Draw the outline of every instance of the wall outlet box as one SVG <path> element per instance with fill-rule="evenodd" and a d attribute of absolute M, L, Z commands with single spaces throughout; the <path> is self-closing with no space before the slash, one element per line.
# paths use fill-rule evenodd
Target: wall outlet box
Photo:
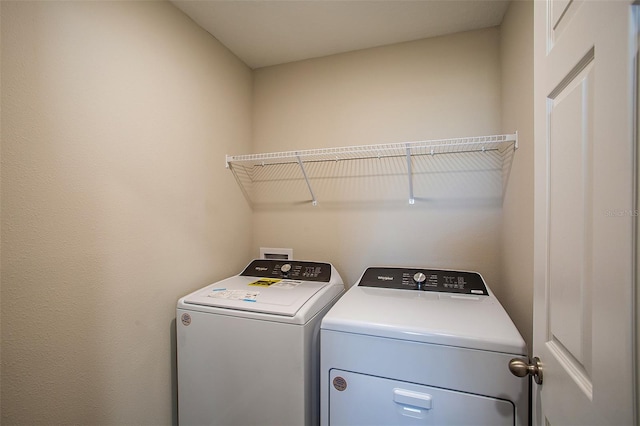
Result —
<path fill-rule="evenodd" d="M 289 260 L 293 259 L 293 248 L 272 248 L 260 247 L 260 259 L 270 259 Z"/>

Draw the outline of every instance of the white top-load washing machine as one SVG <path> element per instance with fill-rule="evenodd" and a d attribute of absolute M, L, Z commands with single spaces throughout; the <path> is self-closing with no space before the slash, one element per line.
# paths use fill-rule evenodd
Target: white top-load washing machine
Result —
<path fill-rule="evenodd" d="M 180 299 L 177 304 L 178 417 L 180 425 L 263 425 L 294 426 L 317 424 L 319 420 L 319 328 L 321 318 L 344 292 L 343 280 L 333 266 L 327 263 L 304 261 L 259 259 L 251 262 L 242 273 L 205 287 Z"/>
<path fill-rule="evenodd" d="M 478 273 L 414 268 L 373 267 L 365 270 L 357 284 L 348 290 L 323 319 L 321 327 L 321 425 L 492 425 L 526 426 L 529 418 L 529 380 L 513 376 L 507 366 L 513 357 L 528 361 L 525 342 L 505 311 Z"/>

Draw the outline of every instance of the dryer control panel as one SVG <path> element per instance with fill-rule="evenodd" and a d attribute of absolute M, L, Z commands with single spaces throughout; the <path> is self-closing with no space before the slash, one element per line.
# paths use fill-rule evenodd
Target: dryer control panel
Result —
<path fill-rule="evenodd" d="M 307 281 L 328 282 L 331 280 L 331 265 L 327 263 L 303 261 L 262 259 L 256 259 L 251 262 L 240 275 L 245 276 L 268 278 L 283 278 Z"/>
<path fill-rule="evenodd" d="M 480 295 L 488 295 L 487 288 L 481 275 L 475 272 L 430 269 L 381 267 L 369 267 L 363 275 L 357 286 L 425 291 Z"/>

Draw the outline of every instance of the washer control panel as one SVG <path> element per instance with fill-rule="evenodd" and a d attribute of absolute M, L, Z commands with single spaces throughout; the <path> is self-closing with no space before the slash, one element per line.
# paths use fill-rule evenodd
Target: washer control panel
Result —
<path fill-rule="evenodd" d="M 240 275 L 245 276 L 268 278 L 283 278 L 310 281 L 329 282 L 331 278 L 331 265 L 327 263 L 303 261 L 263 259 L 256 259 L 250 263 Z"/>
<path fill-rule="evenodd" d="M 364 273 L 358 285 L 365 287 L 372 287 L 398 289 L 440 292 L 480 295 L 488 295 L 487 287 L 479 273 L 473 272 L 430 269 L 378 267 L 370 267 Z"/>

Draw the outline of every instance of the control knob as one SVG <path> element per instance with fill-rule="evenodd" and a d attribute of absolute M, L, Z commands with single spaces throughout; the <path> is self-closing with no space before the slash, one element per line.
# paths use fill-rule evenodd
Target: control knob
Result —
<path fill-rule="evenodd" d="M 284 276 L 288 275 L 288 274 L 292 268 L 291 264 L 287 263 L 283 265 L 282 266 L 280 269 L 281 271 Z"/>
<path fill-rule="evenodd" d="M 413 279 L 416 282 L 418 291 L 419 290 L 422 290 L 422 286 L 425 281 L 426 281 L 426 277 L 424 273 L 420 272 L 418 272 L 414 274 Z"/>

